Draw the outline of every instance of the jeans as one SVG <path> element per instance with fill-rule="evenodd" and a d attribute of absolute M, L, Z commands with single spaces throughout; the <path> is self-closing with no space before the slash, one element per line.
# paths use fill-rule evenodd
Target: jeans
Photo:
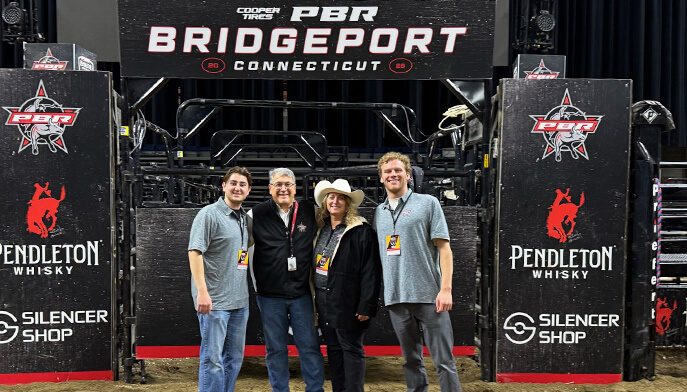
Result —
<path fill-rule="evenodd" d="M 197 313 L 199 321 L 201 338 L 199 374 L 199 392 L 214 392 L 223 391 L 227 392 L 234 391 L 235 383 L 243 361 L 245 346 L 246 329 L 249 313 L 249 307 L 232 310 L 212 310 L 209 314 Z"/>
<path fill-rule="evenodd" d="M 257 295 L 257 303 L 261 313 L 266 350 L 266 362 L 270 383 L 274 392 L 289 392 L 288 352 L 287 348 L 288 330 L 290 324 L 292 328 L 294 340 L 299 355 L 302 375 L 306 385 L 305 392 L 323 392 L 324 376 L 324 370 L 323 357 L 320 350 L 318 333 L 315 324 L 315 316 L 312 298 L 309 294 L 291 299 L 261 296 Z"/>
<path fill-rule="evenodd" d="M 366 363 L 363 345 L 364 329 L 342 329 L 330 327 L 325 321 L 327 309 L 326 291 L 318 289 L 316 293 L 316 304 L 318 311 L 320 328 L 326 344 L 333 392 L 364 392 L 365 368 Z"/>
<path fill-rule="evenodd" d="M 428 385 L 427 373 L 424 365 L 420 326 L 421 326 L 425 342 L 436 366 L 441 392 L 461 392 L 462 388 L 460 384 L 452 352 L 453 346 L 453 332 L 448 312 L 437 313 L 435 304 L 409 303 L 389 305 L 388 308 L 391 322 L 401 346 L 402 352 L 405 362 L 403 366 L 408 392 L 420 392 L 427 391 Z"/>

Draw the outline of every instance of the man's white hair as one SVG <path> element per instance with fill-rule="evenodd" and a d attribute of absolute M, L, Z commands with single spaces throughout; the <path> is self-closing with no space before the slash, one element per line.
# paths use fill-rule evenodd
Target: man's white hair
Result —
<path fill-rule="evenodd" d="M 291 178 L 292 183 L 296 183 L 295 175 L 294 175 L 293 171 L 287 168 L 275 168 L 269 171 L 269 180 L 271 184 L 275 177 L 288 176 Z"/>

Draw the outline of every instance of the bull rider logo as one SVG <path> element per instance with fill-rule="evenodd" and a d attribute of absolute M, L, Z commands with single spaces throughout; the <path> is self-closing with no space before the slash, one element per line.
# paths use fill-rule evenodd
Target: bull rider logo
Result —
<path fill-rule="evenodd" d="M 553 108 L 545 115 L 529 115 L 535 122 L 531 133 L 540 133 L 544 138 L 546 145 L 542 159 L 546 158 L 552 154 L 555 154 L 555 160 L 559 163 L 562 159 L 562 153 L 566 151 L 570 153 L 573 159 L 578 159 L 582 157 L 589 161 L 589 159 L 585 142 L 589 134 L 595 133 L 595 132 L 603 115 L 588 115 L 573 104 L 567 88 L 560 105 Z"/>
<path fill-rule="evenodd" d="M 33 62 L 32 69 L 43 70 L 65 70 L 69 61 L 62 61 L 52 55 L 51 50 L 48 48 L 45 56 L 42 57 L 38 60 Z"/>
<path fill-rule="evenodd" d="M 547 220 L 547 232 L 548 236 L 559 240 L 560 244 L 566 242 L 575 229 L 577 214 L 579 208 L 585 203 L 584 192 L 581 193 L 578 204 L 574 204 L 569 194 L 569 187 L 564 193 L 559 189 L 556 190 L 557 195 L 555 200 L 549 208 L 549 214 Z M 567 202 L 563 203 L 564 199 Z"/>
<path fill-rule="evenodd" d="M 34 184 L 35 190 L 33 197 L 28 203 L 27 222 L 28 227 L 27 231 L 37 234 L 42 238 L 47 238 L 49 233 L 55 228 L 57 219 L 56 215 L 60 204 L 65 199 L 65 190 L 64 185 L 61 189 L 60 198 L 58 199 L 52 197 L 52 193 L 49 189 L 49 182 L 46 183 L 44 187 L 37 183 Z M 44 193 L 47 196 L 41 198 Z M 50 224 L 49 228 L 46 224 Z"/>
<path fill-rule="evenodd" d="M 536 67 L 531 71 L 525 71 L 526 79 L 557 79 L 559 72 L 552 71 L 545 66 L 543 58 L 541 59 L 539 64 L 540 65 Z"/>
<path fill-rule="evenodd" d="M 667 298 L 662 299 L 657 297 L 656 316 L 656 332 L 660 335 L 664 335 L 670 327 L 670 323 L 672 314 L 677 307 L 677 301 L 675 300 L 672 308 L 668 307 Z"/>
<path fill-rule="evenodd" d="M 2 107 L 10 113 L 5 125 L 16 125 L 22 137 L 18 151 L 18 153 L 31 146 L 32 155 L 39 155 L 39 145 L 46 145 L 51 152 L 55 153 L 59 149 L 68 154 L 68 150 L 63 137 L 66 127 L 74 125 L 78 114 L 81 108 L 66 108 L 56 101 L 48 97 L 43 81 L 41 79 L 35 96 L 27 100 L 18 107 Z"/>

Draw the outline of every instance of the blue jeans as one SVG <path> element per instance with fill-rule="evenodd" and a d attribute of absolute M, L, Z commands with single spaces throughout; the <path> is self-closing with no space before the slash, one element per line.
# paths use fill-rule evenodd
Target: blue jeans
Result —
<path fill-rule="evenodd" d="M 266 350 L 266 362 L 270 383 L 274 392 L 289 392 L 289 375 L 287 342 L 289 324 L 292 328 L 295 344 L 300 358 L 301 372 L 306 385 L 305 392 L 322 392 L 324 381 L 324 368 L 323 357 L 320 350 L 318 333 L 315 324 L 315 316 L 312 297 L 307 295 L 291 299 L 259 296 L 256 296 L 262 319 Z"/>
<path fill-rule="evenodd" d="M 232 310 L 213 310 L 208 314 L 197 313 L 199 321 L 201 337 L 199 375 L 199 392 L 234 391 L 235 383 L 243 361 L 245 346 L 246 329 L 249 313 L 249 307 Z"/>

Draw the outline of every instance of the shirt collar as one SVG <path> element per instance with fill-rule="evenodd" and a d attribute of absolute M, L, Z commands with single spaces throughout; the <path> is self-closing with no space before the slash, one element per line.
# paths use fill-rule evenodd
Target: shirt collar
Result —
<path fill-rule="evenodd" d="M 269 201 L 271 204 L 274 211 L 278 214 L 283 214 L 284 212 L 280 206 L 273 200 L 275 199 L 270 198 Z M 293 209 L 295 204 L 295 200 L 294 199 L 294 203 L 292 203 L 289 209 L 286 213 L 290 214 Z"/>
<path fill-rule="evenodd" d="M 344 221 L 340 223 L 333 229 L 331 227 L 331 223 L 326 225 L 331 231 L 332 231 L 336 230 L 340 228 L 345 228 L 347 226 L 344 219 Z"/>
<path fill-rule="evenodd" d="M 220 197 L 218 201 L 217 202 L 220 206 L 220 211 L 224 214 L 228 216 L 234 215 L 237 219 L 240 219 L 245 213 L 245 212 L 242 206 L 237 210 L 236 211 L 229 207 L 229 205 L 225 202 L 224 197 Z"/>
<path fill-rule="evenodd" d="M 402 203 L 404 206 L 412 192 L 413 191 L 409 188 L 405 194 L 399 198 L 398 197 L 399 203 L 400 204 Z M 384 203 L 384 207 L 388 209 L 389 205 L 389 200 L 388 195 Z"/>

